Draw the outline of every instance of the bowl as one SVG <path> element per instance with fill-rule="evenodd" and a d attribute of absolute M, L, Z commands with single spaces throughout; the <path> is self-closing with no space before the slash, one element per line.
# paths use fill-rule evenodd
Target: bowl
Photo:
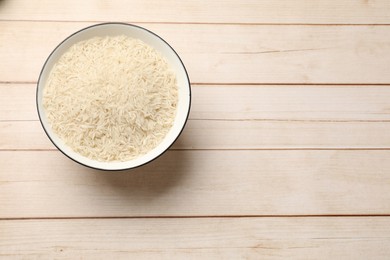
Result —
<path fill-rule="evenodd" d="M 122 23 L 103 23 L 90 26 L 80 30 L 74 33 L 61 42 L 52 52 L 47 59 L 42 68 L 37 85 L 36 99 L 39 118 L 43 128 L 52 143 L 65 155 L 71 159 L 85 166 L 102 170 L 125 170 L 141 166 L 147 164 L 161 155 L 174 143 L 181 133 L 185 125 L 188 118 L 191 104 L 191 89 L 188 75 L 184 65 L 180 58 L 173 48 L 164 40 L 156 34 L 142 27 L 130 24 Z M 178 90 L 178 101 L 176 114 L 173 125 L 161 143 L 155 148 L 144 155 L 128 161 L 120 161 L 104 162 L 91 159 L 84 156 L 74 151 L 54 133 L 48 120 L 43 105 L 43 90 L 51 70 L 60 57 L 64 53 L 75 43 L 95 37 L 115 36 L 124 35 L 140 40 L 153 47 L 163 55 L 176 75 Z"/>

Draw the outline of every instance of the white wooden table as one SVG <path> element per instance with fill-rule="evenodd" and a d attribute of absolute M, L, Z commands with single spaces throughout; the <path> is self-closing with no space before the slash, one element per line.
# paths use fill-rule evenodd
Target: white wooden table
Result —
<path fill-rule="evenodd" d="M 390 2 L 386 0 L 291 0 L 206 1 L 112 0 L 0 0 L 0 259 L 287 259 L 390 259 Z M 154 31 L 168 41 L 177 51 L 186 65 L 192 82 L 193 104 L 189 122 L 183 134 L 170 151 L 149 165 L 126 172 L 100 172 L 83 167 L 66 158 L 50 143 L 39 123 L 35 106 L 35 85 L 42 65 L 53 48 L 68 35 L 86 26 L 105 21 L 116 21 L 133 23 Z"/>

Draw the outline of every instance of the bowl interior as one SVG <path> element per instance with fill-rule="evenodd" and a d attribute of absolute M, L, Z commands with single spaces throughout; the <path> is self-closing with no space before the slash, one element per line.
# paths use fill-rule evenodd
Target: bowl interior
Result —
<path fill-rule="evenodd" d="M 107 23 L 92 26 L 77 32 L 65 39 L 52 53 L 47 60 L 42 70 L 38 81 L 37 94 L 37 106 L 41 122 L 48 136 L 56 147 L 69 157 L 74 160 L 84 165 L 94 168 L 106 170 L 120 170 L 133 168 L 144 164 L 154 159 L 160 155 L 170 147 L 180 134 L 184 127 L 189 113 L 190 103 L 190 86 L 189 79 L 184 66 L 180 59 L 173 49 L 163 40 L 155 34 L 143 28 L 133 25 L 117 23 Z M 43 89 L 52 68 L 64 52 L 65 52 L 75 43 L 95 37 L 116 36 L 118 35 L 126 35 L 130 37 L 139 39 L 158 50 L 165 58 L 175 72 L 178 86 L 178 102 L 177 111 L 173 126 L 168 133 L 160 145 L 146 154 L 130 161 L 118 162 L 101 162 L 90 159 L 74 151 L 61 140 L 52 130 L 46 116 L 42 101 Z"/>

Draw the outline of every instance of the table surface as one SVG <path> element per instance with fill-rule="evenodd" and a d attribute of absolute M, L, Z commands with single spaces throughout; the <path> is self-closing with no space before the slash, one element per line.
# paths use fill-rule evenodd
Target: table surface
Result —
<path fill-rule="evenodd" d="M 223 0 L 219 1 L 69 0 L 0 0 L 0 258 L 31 259 L 279 259 L 389 259 L 390 252 L 390 0 L 320 0 L 316 1 L 298 0 Z M 168 41 L 177 51 L 186 65 L 192 82 L 193 103 L 189 121 L 181 137 L 167 153 L 149 165 L 126 172 L 101 172 L 80 166 L 59 153 L 45 135 L 39 123 L 35 105 L 36 82 L 43 63 L 54 47 L 68 35 L 81 28 L 103 21 L 116 21 L 133 23 L 154 31 Z"/>

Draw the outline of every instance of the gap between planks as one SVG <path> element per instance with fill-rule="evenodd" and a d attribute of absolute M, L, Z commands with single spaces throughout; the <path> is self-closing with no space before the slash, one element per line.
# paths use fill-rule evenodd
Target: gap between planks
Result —
<path fill-rule="evenodd" d="M 0 221 L 11 221 L 38 220 L 75 220 L 92 219 L 90 220 L 99 219 L 206 219 L 210 218 L 214 219 L 223 218 L 321 218 L 325 217 L 330 218 L 334 218 L 351 217 L 355 218 L 378 217 L 390 217 L 390 214 L 323 214 L 301 215 L 273 215 L 267 214 L 265 215 L 184 215 L 154 216 L 98 216 L 94 217 L 90 216 L 80 217 L 26 217 L 4 218 L 0 218 Z"/>
<path fill-rule="evenodd" d="M 198 87 L 207 86 L 255 86 L 253 87 L 260 86 L 258 87 L 265 86 L 325 86 L 323 87 L 332 86 L 381 86 L 390 87 L 390 83 L 298 83 L 294 83 L 296 82 L 290 83 L 263 83 L 259 82 L 253 83 L 247 82 L 249 83 L 237 82 L 218 83 L 198 82 L 193 82 L 189 84 L 192 86 L 200 86 Z M 0 84 L 16 84 L 14 85 L 21 84 L 33 84 L 35 88 L 38 81 L 1 81 L 0 79 Z"/>
<path fill-rule="evenodd" d="M 234 25 L 257 26 L 292 26 L 345 26 L 343 27 L 352 26 L 390 26 L 390 23 L 344 23 L 346 24 L 338 23 L 264 23 L 242 22 L 192 22 L 188 21 L 180 22 L 176 22 L 170 21 L 172 22 L 144 21 L 116 21 L 115 23 L 144 24 L 175 24 L 204 25 Z M 109 21 L 99 20 L 70 20 L 40 19 L 0 19 L 0 22 L 41 22 L 39 23 L 46 22 L 67 23 L 71 23 L 75 22 L 80 23 L 114 23 Z"/>
<path fill-rule="evenodd" d="M 381 147 L 375 148 L 343 148 L 345 147 L 337 148 L 338 147 L 332 148 L 301 148 L 296 148 L 206 148 L 192 148 L 188 149 L 184 148 L 170 148 L 169 151 L 386 151 L 390 150 L 390 147 L 386 148 Z M 54 148 L 52 149 L 0 149 L 0 153 L 3 152 L 26 152 L 30 151 L 35 152 L 56 152 L 60 150 Z"/>
<path fill-rule="evenodd" d="M 302 122 L 325 123 L 357 123 L 355 122 L 362 123 L 390 123 L 390 120 L 377 120 L 373 119 L 361 120 L 358 119 L 354 120 L 330 119 L 332 120 L 324 119 L 269 119 L 263 118 L 265 119 L 257 118 L 245 118 L 241 119 L 231 118 L 189 118 L 188 121 L 211 121 L 234 122 L 248 121 L 261 122 Z M 35 119 L 14 119 L 16 120 L 10 119 L 0 119 L 0 123 L 2 122 L 6 123 L 7 122 L 39 122 L 39 120 Z"/>
<path fill-rule="evenodd" d="M 370 120 L 358 120 L 360 119 L 354 120 L 340 120 L 336 119 L 332 120 L 320 119 L 260 119 L 252 118 L 236 119 L 232 119 L 210 118 L 189 118 L 188 121 L 211 121 L 234 122 L 246 122 L 250 121 L 257 122 L 299 122 L 328 123 L 390 123 L 390 120 L 374 120 L 376 119 Z M 37 122 L 40 120 L 35 120 L 25 119 L 27 120 L 18 119 L 12 120 L 14 119 L 9 119 L 1 120 L 0 118 L 0 123 L 13 122 Z"/>

